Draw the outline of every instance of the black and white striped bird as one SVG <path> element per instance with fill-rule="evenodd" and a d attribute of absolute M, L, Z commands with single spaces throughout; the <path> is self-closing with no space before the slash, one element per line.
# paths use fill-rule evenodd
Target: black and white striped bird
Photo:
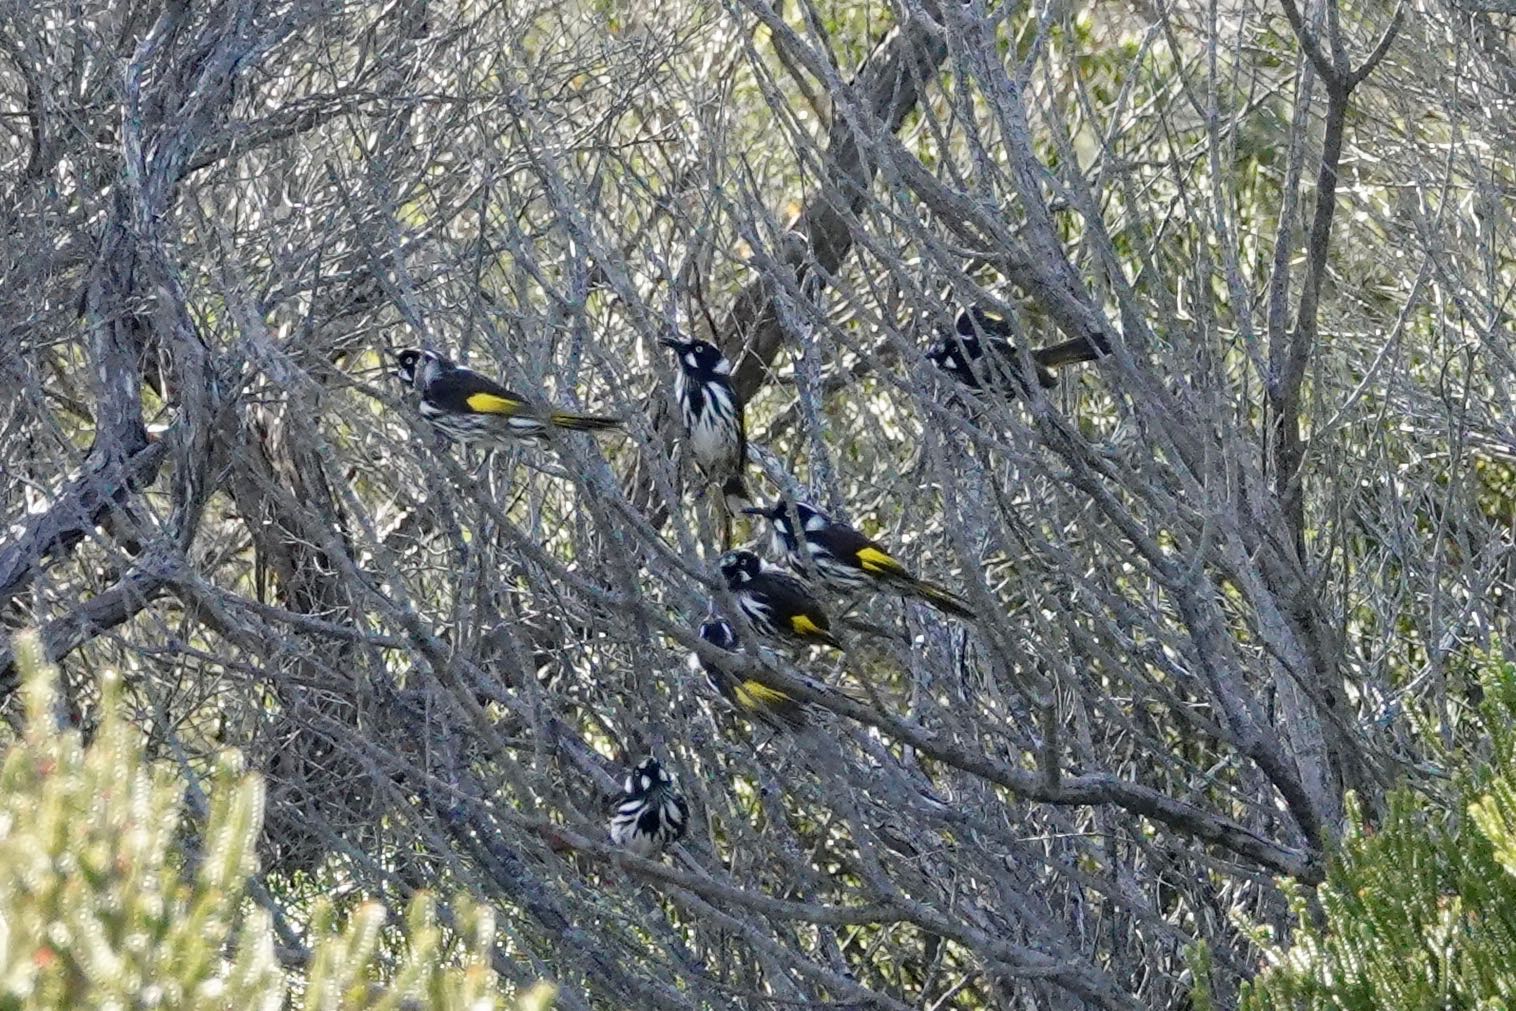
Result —
<path fill-rule="evenodd" d="M 922 599 L 946 613 L 971 620 L 975 615 L 964 600 L 942 586 L 917 577 L 878 543 L 851 526 L 833 519 L 821 510 L 807 503 L 798 501 L 788 505 L 781 499 L 771 509 L 751 508 L 746 512 L 767 518 L 771 523 L 775 553 L 784 555 L 797 571 L 833 591 L 845 593 L 863 589 L 875 590 L 886 589 Z"/>
<path fill-rule="evenodd" d="M 688 661 L 689 669 L 703 672 L 713 689 L 736 709 L 745 715 L 759 719 L 777 728 L 796 729 L 805 723 L 804 707 L 788 694 L 750 678 L 743 678 L 725 669 L 718 663 L 712 664 L 691 652 Z M 736 653 L 739 648 L 738 637 L 729 623 L 718 618 L 711 618 L 702 623 L 698 634 L 702 640 L 727 652 Z"/>
<path fill-rule="evenodd" d="M 677 789 L 674 776 L 663 768 L 654 757 L 649 756 L 631 771 L 624 782 L 622 794 L 615 804 L 609 826 L 609 833 L 612 843 L 640 856 L 649 857 L 680 839 L 686 833 L 689 817 L 689 805 Z"/>
<path fill-rule="evenodd" d="M 750 500 L 744 479 L 747 462 L 747 443 L 743 405 L 731 381 L 731 364 L 718 347 L 707 341 L 663 337 L 659 341 L 677 354 L 679 369 L 675 382 L 675 391 L 693 461 L 708 480 L 720 486 L 729 513 L 736 515 Z"/>
<path fill-rule="evenodd" d="M 444 435 L 461 442 L 498 442 L 516 438 L 541 437 L 549 427 L 581 431 L 593 431 L 620 428 L 620 419 L 579 414 L 539 406 L 472 369 L 468 369 L 435 352 L 411 348 L 396 353 L 397 367 L 393 374 L 420 395 L 419 412 Z"/>
<path fill-rule="evenodd" d="M 844 646 L 830 633 L 830 622 L 821 606 L 803 582 L 786 572 L 766 564 L 752 551 L 737 550 L 725 553 L 719 560 L 719 569 L 742 611 L 758 632 L 782 642 L 803 645 L 824 645 L 841 650 Z"/>
<path fill-rule="evenodd" d="M 953 333 L 942 337 L 928 351 L 926 356 L 939 368 L 970 388 L 1005 390 L 1021 396 L 1031 388 L 1018 351 L 1012 343 L 1014 330 L 1009 320 L 994 310 L 979 305 L 962 308 L 956 318 Z M 1030 353 L 1037 384 L 1045 389 L 1056 387 L 1058 380 L 1051 370 L 1068 364 L 1095 360 L 1108 351 L 1080 337 Z"/>

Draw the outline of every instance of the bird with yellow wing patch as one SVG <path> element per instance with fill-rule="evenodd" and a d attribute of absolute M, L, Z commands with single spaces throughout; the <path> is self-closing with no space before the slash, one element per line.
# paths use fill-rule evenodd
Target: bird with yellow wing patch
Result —
<path fill-rule="evenodd" d="M 738 550 L 725 553 L 719 560 L 719 569 L 743 613 L 759 633 L 775 640 L 793 645 L 822 645 L 841 650 L 844 646 L 831 634 L 829 618 L 804 583 L 784 571 L 767 565 L 753 551 Z"/>
<path fill-rule="evenodd" d="M 849 525 L 833 519 L 819 509 L 805 502 L 786 503 L 781 500 L 770 509 L 750 508 L 746 512 L 767 518 L 772 525 L 776 552 L 785 554 L 798 572 L 837 592 L 851 592 L 862 589 L 885 589 L 924 600 L 944 612 L 960 618 L 973 619 L 974 613 L 962 598 L 939 585 L 917 577 L 878 543 Z"/>
<path fill-rule="evenodd" d="M 500 442 L 514 439 L 542 437 L 550 427 L 578 431 L 595 431 L 621 428 L 621 419 L 575 413 L 548 408 L 504 388 L 500 384 L 435 352 L 412 348 L 397 352 L 395 376 L 420 394 L 419 413 L 444 435 L 461 442 Z"/>
<path fill-rule="evenodd" d="M 745 715 L 762 721 L 777 728 L 797 729 L 806 723 L 804 706 L 786 693 L 749 677 L 744 677 L 730 671 L 718 662 L 714 664 L 691 652 L 688 662 L 690 669 L 703 672 L 713 689 L 734 708 Z M 702 622 L 698 633 L 702 641 L 735 655 L 739 648 L 738 637 L 728 622 L 714 617 Z"/>

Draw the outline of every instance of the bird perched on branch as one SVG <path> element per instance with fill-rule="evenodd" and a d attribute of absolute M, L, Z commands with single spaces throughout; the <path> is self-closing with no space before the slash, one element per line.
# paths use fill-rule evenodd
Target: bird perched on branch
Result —
<path fill-rule="evenodd" d="M 620 419 L 578 414 L 537 405 L 472 369 L 462 367 L 438 353 L 412 348 L 397 352 L 395 377 L 413 388 L 420 396 L 419 413 L 443 434 L 462 442 L 497 442 L 515 438 L 541 437 L 549 427 L 580 431 L 593 431 L 620 428 Z"/>
<path fill-rule="evenodd" d="M 760 719 L 778 728 L 796 729 L 805 723 L 804 707 L 788 694 L 750 678 L 743 678 L 691 652 L 688 662 L 690 669 L 702 671 L 715 691 L 743 714 Z M 703 641 L 734 654 L 738 651 L 738 639 L 730 624 L 723 620 L 712 617 L 701 624 L 698 634 Z"/>
<path fill-rule="evenodd" d="M 751 508 L 746 512 L 767 518 L 771 522 L 776 553 L 785 554 L 798 572 L 815 578 L 822 585 L 838 592 L 850 592 L 861 589 L 887 589 L 924 600 L 946 613 L 970 620 L 976 616 L 964 600 L 945 588 L 915 576 L 878 543 L 847 524 L 834 520 L 821 510 L 805 502 L 795 502 L 789 506 L 781 499 L 771 509 Z"/>
<path fill-rule="evenodd" d="M 738 550 L 725 553 L 719 560 L 719 569 L 743 613 L 761 634 L 792 644 L 829 646 L 841 650 L 844 646 L 831 634 L 829 619 L 803 582 L 789 574 L 767 565 L 752 551 Z"/>
<path fill-rule="evenodd" d="M 1023 396 L 1031 387 L 1018 350 L 1011 342 L 1013 328 L 1005 317 L 987 307 L 971 306 L 959 311 L 952 334 L 944 336 L 928 350 L 927 356 L 937 367 L 972 389 L 1004 389 Z M 1110 350 L 1081 337 L 1046 348 L 1034 350 L 1030 355 L 1036 381 L 1044 390 L 1056 386 L 1058 381 L 1051 370 L 1069 364 L 1095 360 Z"/>
<path fill-rule="evenodd" d="M 651 755 L 634 768 L 624 781 L 622 794 L 615 804 L 609 826 L 609 835 L 614 844 L 640 856 L 648 857 L 680 839 L 686 832 L 689 816 L 689 804 L 677 790 L 674 776 L 663 768 Z"/>
<path fill-rule="evenodd" d="M 747 462 L 747 444 L 743 405 L 731 381 L 731 363 L 714 344 L 703 340 L 686 341 L 675 337 L 663 337 L 659 342 L 677 354 L 679 370 L 675 380 L 675 391 L 693 461 L 708 480 L 720 486 L 729 513 L 735 515 L 750 501 L 743 477 Z"/>

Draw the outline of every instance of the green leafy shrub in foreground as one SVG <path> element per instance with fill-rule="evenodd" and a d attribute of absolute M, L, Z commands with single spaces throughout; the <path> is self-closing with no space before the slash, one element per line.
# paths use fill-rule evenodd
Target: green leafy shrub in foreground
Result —
<path fill-rule="evenodd" d="M 1290 947 L 1269 953 L 1270 965 L 1242 995 L 1245 1011 L 1434 1011 L 1505 1011 L 1516 1006 L 1516 666 L 1498 664 L 1486 675 L 1481 724 L 1453 777 L 1448 803 L 1404 790 L 1392 796 L 1388 816 L 1371 832 L 1357 814 L 1319 894 L 1325 925 L 1314 928 L 1302 896 L 1296 895 L 1297 930 Z"/>
<path fill-rule="evenodd" d="M 34 639 L 22 637 L 18 652 L 27 702 L 27 729 L 0 766 L 0 1010 L 117 1007 L 279 1009 L 288 998 L 298 1006 L 325 1009 L 433 1008 L 484 1009 L 504 1006 L 491 965 L 492 924 L 485 909 L 459 914 L 468 926 L 450 951 L 430 900 L 418 897 L 407 913 L 402 952 L 391 951 L 383 976 L 376 969 L 386 912 L 375 902 L 360 907 L 339 931 L 329 905 L 312 911 L 308 956 L 300 970 L 286 970 L 277 958 L 271 918 L 244 900 L 262 814 L 263 784 L 229 757 L 220 764 L 210 791 L 210 811 L 191 853 L 178 846 L 186 783 L 175 771 L 146 761 L 142 734 L 120 716 L 114 685 L 107 679 L 98 734 L 87 748 L 76 731 L 56 729 L 54 710 L 55 673 L 41 662 Z M 540 986 L 517 1002 L 518 1011 L 541 1011 L 551 1002 L 550 987 Z"/>

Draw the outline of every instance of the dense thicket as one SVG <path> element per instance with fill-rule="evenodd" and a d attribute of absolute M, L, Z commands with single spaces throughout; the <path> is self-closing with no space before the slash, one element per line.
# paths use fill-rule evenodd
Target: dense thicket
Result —
<path fill-rule="evenodd" d="M 1468 706 L 1473 650 L 1508 650 L 1515 445 L 1510 328 L 1512 16 L 1471 0 L 940 4 L 937 0 L 360 2 L 59 2 L 0 5 L 0 379 L 15 395 L 0 399 L 0 613 L 10 629 L 34 624 L 64 673 L 67 714 L 95 726 L 102 671 L 122 673 L 122 704 L 160 757 L 203 777 L 229 744 L 268 778 L 260 889 L 290 912 L 349 889 L 400 904 L 418 888 L 470 892 L 496 910 L 498 966 L 559 982 L 561 1007 L 728 1008 L 815 1001 L 865 1007 L 1138 1008 L 1187 1000 L 1186 948 L 1204 941 L 1217 1005 L 1232 1006 L 1260 960 L 1250 925 L 1294 922 L 1276 878 L 1318 884 L 1354 790 L 1373 825 L 1390 784 L 1430 769 L 1405 713 L 1429 713 L 1435 738 Z M 735 360 L 765 494 L 803 490 L 966 597 L 983 618 L 968 625 L 886 596 L 862 602 L 842 626 L 849 654 L 778 669 L 813 679 L 813 730 L 796 735 L 737 720 L 683 660 L 715 591 L 716 505 L 678 460 L 667 333 L 711 336 Z M 627 435 L 481 452 L 439 446 L 387 370 L 392 349 L 433 346 L 535 395 L 627 418 Z M 921 349 L 965 300 L 996 304 L 1029 347 L 1085 337 L 1114 351 L 1027 400 L 969 396 L 932 369 Z M 626 766 L 652 750 L 679 774 L 694 812 L 691 834 L 664 862 L 614 859 L 603 842 L 605 797 Z M 6 649 L 0 690 L 15 695 L 14 655 Z"/>

